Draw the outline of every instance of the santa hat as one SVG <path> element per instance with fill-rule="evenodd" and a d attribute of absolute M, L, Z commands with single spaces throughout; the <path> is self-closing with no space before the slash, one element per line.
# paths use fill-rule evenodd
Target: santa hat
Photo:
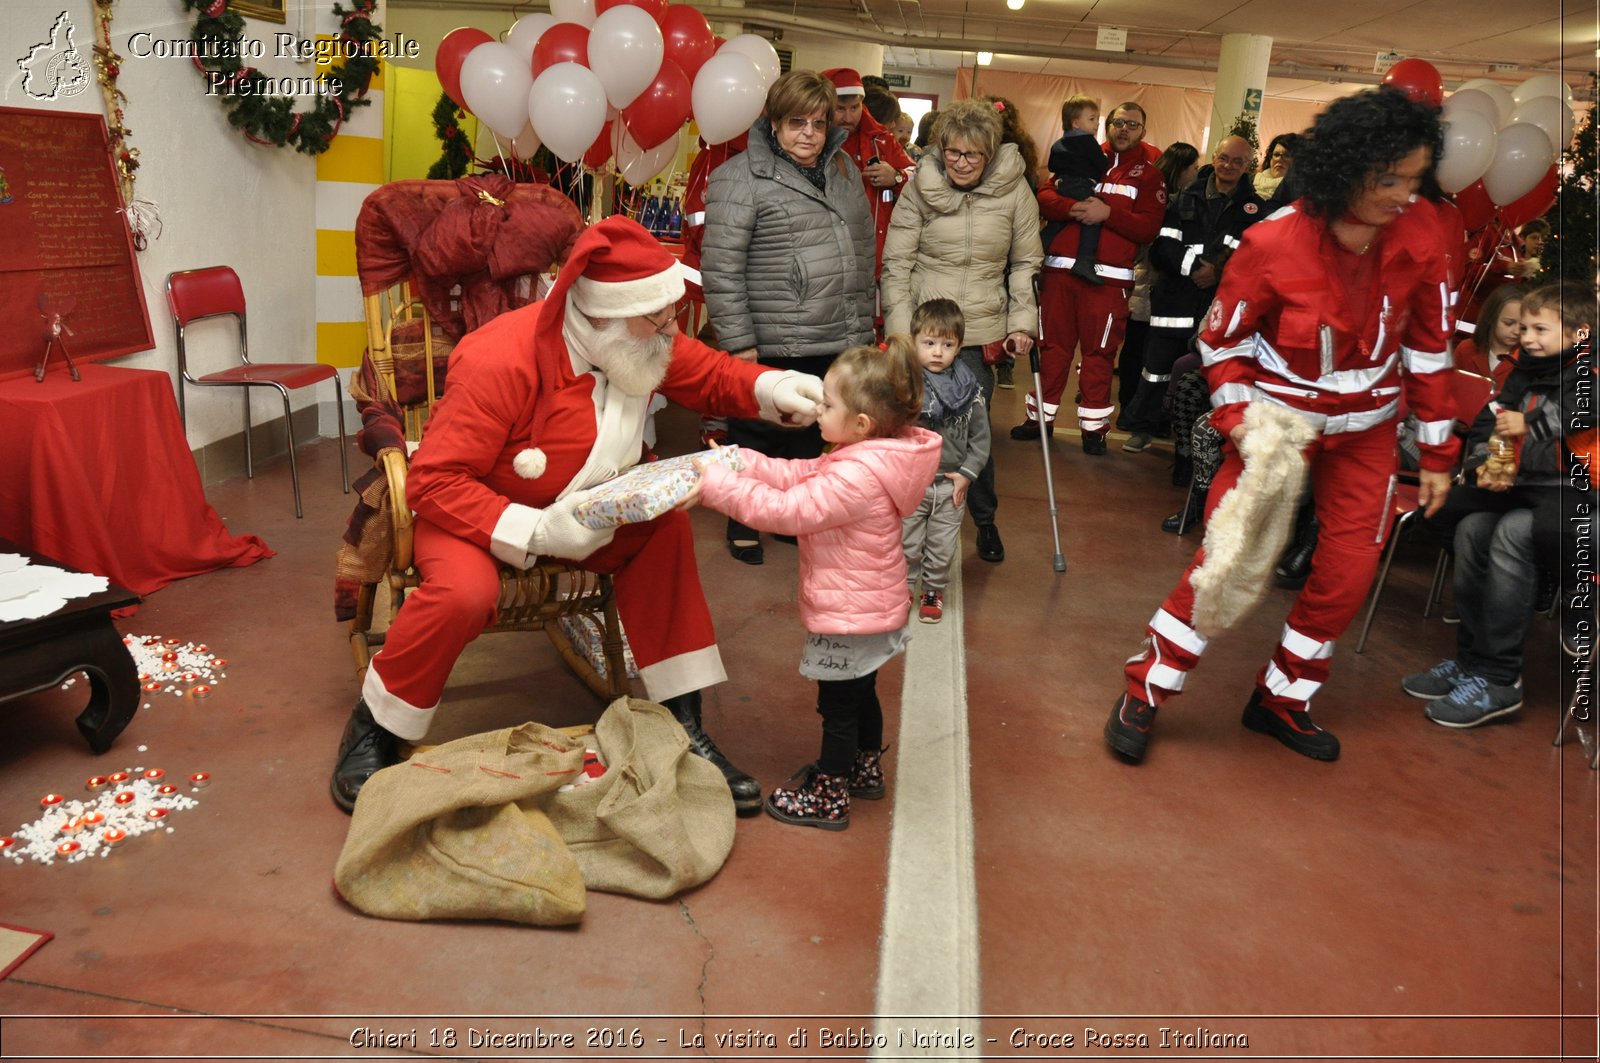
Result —
<path fill-rule="evenodd" d="M 865 89 L 861 75 L 853 68 L 831 68 L 821 72 L 823 76 L 829 79 L 835 87 L 837 96 L 841 97 L 852 96 L 865 96 Z"/>
<path fill-rule="evenodd" d="M 591 226 L 579 236 L 538 312 L 534 345 L 539 381 L 529 447 L 518 453 L 512 463 L 518 475 L 531 480 L 543 474 L 547 465 L 545 453 L 537 447 L 556 392 L 575 379 L 562 331 L 570 292 L 574 306 L 581 312 L 596 318 L 625 318 L 654 313 L 679 301 L 686 291 L 677 260 L 644 228 L 627 217 L 612 215 Z"/>

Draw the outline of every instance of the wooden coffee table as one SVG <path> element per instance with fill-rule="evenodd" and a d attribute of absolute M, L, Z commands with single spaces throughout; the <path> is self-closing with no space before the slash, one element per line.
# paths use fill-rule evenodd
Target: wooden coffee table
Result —
<path fill-rule="evenodd" d="M 132 718 L 139 705 L 140 686 L 134 661 L 112 622 L 112 611 L 139 604 L 140 596 L 112 583 L 105 591 L 69 601 L 55 612 L 40 618 L 0 623 L 0 701 L 51 688 L 80 670 L 88 676 L 91 692 L 88 705 L 77 717 L 77 726 L 95 753 L 105 753 Z M 0 538 L 0 553 L 21 554 L 34 564 L 49 565 L 71 571 L 71 567 Z"/>

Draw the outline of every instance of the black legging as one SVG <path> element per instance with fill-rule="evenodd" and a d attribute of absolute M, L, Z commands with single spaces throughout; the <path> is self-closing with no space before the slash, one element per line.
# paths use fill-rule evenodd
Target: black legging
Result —
<path fill-rule="evenodd" d="M 819 680 L 818 711 L 823 721 L 823 737 L 818 767 L 824 775 L 850 775 L 858 751 L 877 751 L 882 747 L 883 717 L 875 686 L 877 672 L 853 679 L 843 680 Z"/>

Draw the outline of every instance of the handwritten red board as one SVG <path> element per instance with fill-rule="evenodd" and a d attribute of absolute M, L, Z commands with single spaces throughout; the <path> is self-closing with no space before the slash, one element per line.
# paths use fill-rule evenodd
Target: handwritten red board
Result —
<path fill-rule="evenodd" d="M 0 107 L 0 379 L 32 372 L 44 354 L 49 325 L 39 311 L 41 294 L 50 310 L 65 310 L 66 346 L 77 363 L 101 361 L 152 348 L 154 344 L 135 253 L 117 185 L 104 118 L 97 114 Z M 67 370 L 59 348 L 50 354 L 50 373 Z"/>

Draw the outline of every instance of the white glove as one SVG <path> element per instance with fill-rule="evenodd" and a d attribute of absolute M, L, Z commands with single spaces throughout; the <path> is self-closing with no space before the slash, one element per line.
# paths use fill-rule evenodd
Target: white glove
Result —
<path fill-rule="evenodd" d="M 580 561 L 612 542 L 616 527 L 593 529 L 578 522 L 572 511 L 588 492 L 579 491 L 566 496 L 540 511 L 538 520 L 529 539 L 527 550 L 530 557 L 546 557 L 574 561 Z"/>
<path fill-rule="evenodd" d="M 767 372 L 758 377 L 754 389 L 754 394 L 760 408 L 760 416 L 764 420 L 792 427 L 802 427 L 812 424 L 818 418 L 824 397 L 822 380 L 816 376 L 795 371 Z"/>

